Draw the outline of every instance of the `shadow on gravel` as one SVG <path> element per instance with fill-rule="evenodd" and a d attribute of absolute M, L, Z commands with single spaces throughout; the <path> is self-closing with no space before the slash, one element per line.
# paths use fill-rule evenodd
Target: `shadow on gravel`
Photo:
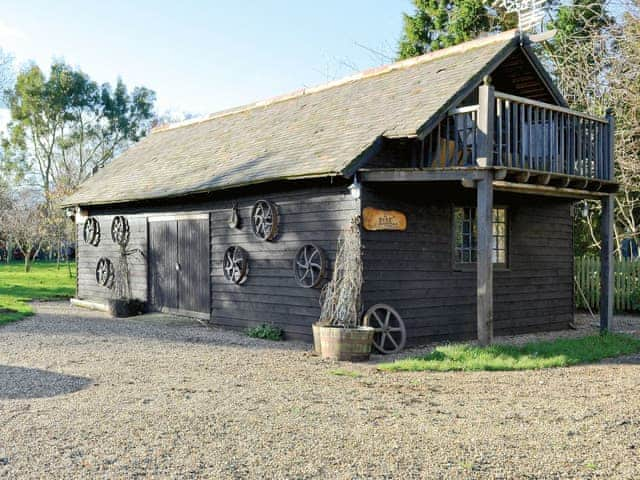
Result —
<path fill-rule="evenodd" d="M 0 365 L 0 400 L 7 399 L 22 399 L 45 398 L 76 392 L 86 387 L 92 382 L 89 378 L 73 376 L 38 369 Z"/>

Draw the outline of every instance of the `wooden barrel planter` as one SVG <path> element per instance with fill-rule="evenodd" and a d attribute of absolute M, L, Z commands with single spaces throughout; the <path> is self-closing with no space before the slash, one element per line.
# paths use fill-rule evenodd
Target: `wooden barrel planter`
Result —
<path fill-rule="evenodd" d="M 319 326 L 322 358 L 343 361 L 365 361 L 369 359 L 375 330 L 370 327 L 363 326 L 356 328 L 347 328 L 332 326 Z"/>
<path fill-rule="evenodd" d="M 320 333 L 321 325 L 317 323 L 312 324 L 313 339 L 314 345 L 314 353 L 320 355 L 321 353 L 321 346 Z"/>

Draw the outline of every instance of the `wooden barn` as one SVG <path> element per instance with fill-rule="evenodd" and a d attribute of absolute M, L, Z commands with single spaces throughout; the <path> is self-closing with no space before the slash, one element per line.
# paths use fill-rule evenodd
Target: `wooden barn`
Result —
<path fill-rule="evenodd" d="M 369 71 L 333 83 L 216 114 L 200 120 L 158 129 L 87 180 L 64 204 L 76 210 L 78 267 L 77 303 L 98 306 L 122 292 L 113 279 L 119 268 L 128 268 L 128 295 L 146 302 L 147 308 L 201 318 L 215 325 L 242 329 L 267 322 L 281 327 L 289 338 L 311 340 L 311 325 L 318 319 L 320 289 L 330 276 L 339 233 L 356 215 L 361 217 L 364 276 L 363 300 L 365 309 L 381 303 L 392 307 L 405 322 L 409 345 L 441 339 L 491 339 L 491 335 L 567 328 L 574 315 L 572 205 L 584 198 L 601 200 L 603 209 L 602 237 L 603 327 L 611 319 L 611 227 L 615 184 L 613 161 L 613 120 L 571 111 L 532 50 L 533 40 L 512 30 Z"/>

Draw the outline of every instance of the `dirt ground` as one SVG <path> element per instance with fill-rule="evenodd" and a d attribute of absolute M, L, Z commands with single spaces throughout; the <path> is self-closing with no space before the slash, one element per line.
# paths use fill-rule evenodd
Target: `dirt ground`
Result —
<path fill-rule="evenodd" d="M 116 321 L 99 313 L 71 308 L 61 302 L 36 304 L 38 315 L 0 328 L 0 478 L 119 478 L 123 477 L 238 478 L 607 478 L 640 478 L 640 356 L 586 366 L 526 372 L 434 373 L 380 373 L 371 365 L 336 364 L 311 356 L 307 345 L 254 340 L 237 333 L 206 327 L 192 321 L 158 315 Z M 592 329 L 590 317 L 579 317 L 577 331 L 566 331 L 565 335 L 581 335 Z M 621 319 L 621 326 L 634 331 L 639 323 L 631 318 Z"/>

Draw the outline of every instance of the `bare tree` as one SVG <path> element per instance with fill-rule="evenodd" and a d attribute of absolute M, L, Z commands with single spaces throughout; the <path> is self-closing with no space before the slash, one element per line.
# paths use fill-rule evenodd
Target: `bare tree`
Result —
<path fill-rule="evenodd" d="M 33 261 L 38 255 L 42 247 L 46 234 L 45 209 L 43 200 L 36 191 L 24 191 L 7 201 L 0 211 L 0 220 L 3 235 L 11 239 L 24 257 L 25 267 L 25 272 L 29 272 Z"/>
<path fill-rule="evenodd" d="M 546 53 L 561 89 L 572 107 L 598 115 L 604 115 L 609 108 L 616 119 L 616 130 L 615 141 L 616 179 L 620 184 L 620 190 L 616 197 L 616 205 L 614 230 L 617 254 L 620 255 L 622 241 L 626 238 L 637 239 L 640 235 L 640 225 L 637 217 L 640 205 L 640 12 L 638 0 L 625 3 L 622 9 L 620 2 L 608 2 L 608 10 L 627 12 L 616 22 L 610 22 L 605 28 L 582 29 L 573 36 L 564 37 L 561 44 L 547 49 Z M 594 248 L 599 248 L 598 223 L 601 209 L 597 202 L 591 202 L 584 222 Z M 582 20 L 585 24 L 604 21 L 593 15 L 592 8 Z"/>

